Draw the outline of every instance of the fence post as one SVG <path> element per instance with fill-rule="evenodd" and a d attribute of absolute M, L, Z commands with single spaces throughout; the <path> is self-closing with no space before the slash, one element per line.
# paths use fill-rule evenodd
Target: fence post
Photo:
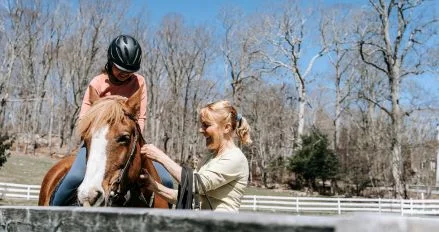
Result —
<path fill-rule="evenodd" d="M 296 197 L 296 212 L 299 213 L 299 199 L 300 198 Z"/>
<path fill-rule="evenodd" d="M 378 198 L 379 214 L 380 213 L 381 215 L 381 198 Z"/>
<path fill-rule="evenodd" d="M 30 200 L 30 186 L 27 186 L 27 200 Z"/>
<path fill-rule="evenodd" d="M 341 205 L 340 198 L 337 198 L 338 206 L 338 213 L 340 216 L 341 212 Z"/>
<path fill-rule="evenodd" d="M 413 200 L 414 199 L 410 198 L 410 215 L 413 215 Z"/>
<path fill-rule="evenodd" d="M 405 215 L 404 214 L 403 209 L 403 203 L 404 199 L 402 198 L 400 198 L 400 204 L 401 216 Z"/>
<path fill-rule="evenodd" d="M 425 205 L 424 198 L 424 194 L 423 192 L 421 196 L 422 202 L 422 211 L 424 214 L 425 210 Z"/>
<path fill-rule="evenodd" d="M 256 195 L 254 195 L 253 198 L 253 211 L 256 211 L 256 206 L 257 208 L 256 203 Z"/>
<path fill-rule="evenodd" d="M 5 197 L 6 193 L 6 190 L 7 192 L 6 187 L 7 186 L 2 186 L 1 191 L 0 199 L 4 199 L 6 196 Z"/>

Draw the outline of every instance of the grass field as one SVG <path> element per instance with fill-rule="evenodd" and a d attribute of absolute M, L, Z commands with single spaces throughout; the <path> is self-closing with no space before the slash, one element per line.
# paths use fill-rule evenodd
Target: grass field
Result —
<path fill-rule="evenodd" d="M 49 170 L 52 165 L 59 160 L 47 157 L 35 157 L 27 155 L 11 155 L 8 159 L 4 166 L 0 168 L 0 182 L 4 182 L 11 183 L 21 184 L 40 185 L 44 177 L 45 173 Z M 282 196 L 291 196 L 291 193 L 288 191 L 276 191 L 260 188 L 252 187 L 248 187 L 245 194 L 248 195 L 259 195 Z M 0 205 L 36 205 L 38 201 L 14 200 L 4 199 L 0 201 Z"/>
<path fill-rule="evenodd" d="M 0 182 L 13 183 L 19 184 L 40 185 L 42 181 L 45 174 L 56 161 L 58 160 L 47 157 L 37 157 L 26 155 L 11 155 L 8 159 L 4 166 L 0 170 Z M 27 200 L 5 199 L 0 200 L 0 205 L 37 205 L 37 200 Z"/>
<path fill-rule="evenodd" d="M 8 159 L 4 166 L 0 170 L 0 182 L 4 182 L 22 184 L 31 184 L 40 185 L 42 181 L 45 174 L 56 161 L 57 163 L 57 159 L 53 159 L 48 157 L 37 157 L 26 155 L 11 155 Z"/>

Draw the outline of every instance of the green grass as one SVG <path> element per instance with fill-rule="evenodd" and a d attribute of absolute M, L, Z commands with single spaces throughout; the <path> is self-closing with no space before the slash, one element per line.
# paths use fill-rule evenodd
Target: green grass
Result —
<path fill-rule="evenodd" d="M 3 167 L 0 168 L 0 182 L 13 183 L 17 184 L 40 185 L 46 173 L 58 159 L 54 159 L 47 157 L 39 157 L 24 155 L 11 155 L 7 160 Z M 20 205 L 33 206 L 37 205 L 37 200 L 11 199 L 0 199 L 0 205 Z"/>
<path fill-rule="evenodd" d="M 279 191 L 268 189 L 250 186 L 246 188 L 245 195 L 254 195 L 273 196 L 292 196 L 291 191 L 286 190 L 284 191 Z"/>
<path fill-rule="evenodd" d="M 36 157 L 24 155 L 11 155 L 7 161 L 4 165 L 0 170 L 0 182 L 14 183 L 19 184 L 40 185 L 46 173 L 58 159 L 54 159 L 47 157 Z"/>
<path fill-rule="evenodd" d="M 0 168 L 0 182 L 3 182 L 19 184 L 40 185 L 46 173 L 58 160 L 50 157 L 37 157 L 26 155 L 11 155 L 8 159 L 4 166 Z M 271 190 L 249 186 L 246 190 L 245 195 L 256 195 L 279 196 L 292 196 L 290 191 Z M 0 200 L 0 205 L 37 205 L 37 201 L 33 200 L 29 201 L 25 200 L 5 199 Z"/>
<path fill-rule="evenodd" d="M 0 199 L 0 206 L 36 206 L 38 205 L 38 201 L 36 200 L 31 200 L 13 199 Z"/>

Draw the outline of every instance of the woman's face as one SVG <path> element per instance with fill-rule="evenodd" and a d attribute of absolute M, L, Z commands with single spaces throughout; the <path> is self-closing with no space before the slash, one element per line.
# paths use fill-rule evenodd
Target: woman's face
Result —
<path fill-rule="evenodd" d="M 115 78 L 122 82 L 125 81 L 131 77 L 132 73 L 133 72 L 127 72 L 120 70 L 115 66 L 113 64 L 112 68 L 112 72 Z"/>
<path fill-rule="evenodd" d="M 213 121 L 200 118 L 201 126 L 199 130 L 200 133 L 202 133 L 206 140 L 206 146 L 209 150 L 214 151 L 218 151 L 224 139 L 224 128 L 219 124 Z"/>

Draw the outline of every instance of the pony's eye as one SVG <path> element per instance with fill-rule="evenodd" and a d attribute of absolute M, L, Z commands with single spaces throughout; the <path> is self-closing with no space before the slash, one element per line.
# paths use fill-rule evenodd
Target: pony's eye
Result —
<path fill-rule="evenodd" d="M 122 135 L 118 137 L 116 141 L 121 144 L 129 144 L 130 140 L 130 135 Z"/>

